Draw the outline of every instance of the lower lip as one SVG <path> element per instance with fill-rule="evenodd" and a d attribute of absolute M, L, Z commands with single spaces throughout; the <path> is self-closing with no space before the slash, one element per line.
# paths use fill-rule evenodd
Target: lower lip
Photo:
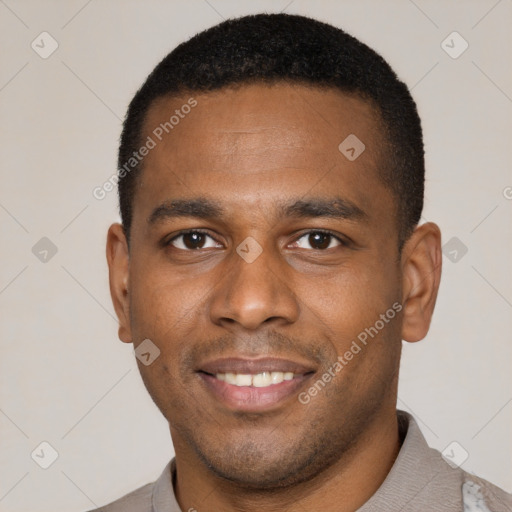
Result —
<path fill-rule="evenodd" d="M 209 374 L 198 372 L 199 375 L 208 388 L 218 400 L 234 410 L 248 412 L 259 412 L 268 410 L 278 405 L 286 399 L 295 394 L 311 374 L 298 376 L 284 382 L 263 387 L 243 386 L 236 386 L 220 380 Z"/>

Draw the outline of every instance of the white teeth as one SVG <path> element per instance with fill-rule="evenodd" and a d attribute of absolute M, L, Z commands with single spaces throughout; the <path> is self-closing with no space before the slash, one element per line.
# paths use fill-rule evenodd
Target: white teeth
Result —
<path fill-rule="evenodd" d="M 215 375 L 217 379 L 233 385 L 240 386 L 267 387 L 271 385 L 278 384 L 286 380 L 291 380 L 295 377 L 293 372 L 263 372 L 255 375 L 247 374 L 225 373 L 218 373 Z"/>
<path fill-rule="evenodd" d="M 262 372 L 264 373 L 257 374 L 253 376 L 252 381 L 252 385 L 255 387 L 264 387 L 268 386 L 273 382 L 272 375 L 271 373 L 267 372 Z"/>
<path fill-rule="evenodd" d="M 252 382 L 252 380 L 251 375 L 241 374 L 236 374 L 236 379 L 235 384 L 239 386 L 250 386 Z"/>
<path fill-rule="evenodd" d="M 236 384 L 236 374 L 232 373 L 226 373 L 224 377 L 224 380 L 229 384 Z"/>
<path fill-rule="evenodd" d="M 284 381 L 284 374 L 281 372 L 272 372 L 268 375 L 270 375 L 272 384 L 276 384 L 280 383 Z M 292 375 L 293 377 L 293 372 Z"/>

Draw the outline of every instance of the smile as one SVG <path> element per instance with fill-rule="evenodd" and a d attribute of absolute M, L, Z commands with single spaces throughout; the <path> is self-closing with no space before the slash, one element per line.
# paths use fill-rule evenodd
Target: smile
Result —
<path fill-rule="evenodd" d="M 276 385 L 286 381 L 291 381 L 296 376 L 301 376 L 295 374 L 292 372 L 281 372 L 279 371 L 265 372 L 254 374 L 228 373 L 216 373 L 215 378 L 226 383 L 240 387 L 249 386 L 258 388 Z"/>
<path fill-rule="evenodd" d="M 256 359 L 237 357 L 233 358 L 225 358 L 204 362 L 198 366 L 196 373 L 199 377 L 210 400 L 230 410 L 240 412 L 265 412 L 284 407 L 299 391 L 317 370 L 313 365 L 306 363 L 277 358 L 262 358 Z"/>

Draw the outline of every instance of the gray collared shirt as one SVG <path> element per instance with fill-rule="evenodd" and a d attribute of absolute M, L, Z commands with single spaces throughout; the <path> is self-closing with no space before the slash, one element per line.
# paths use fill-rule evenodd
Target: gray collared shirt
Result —
<path fill-rule="evenodd" d="M 401 435 L 404 440 L 397 458 L 391 470 L 382 484 L 376 492 L 357 512 L 427 512 L 512 512 L 512 495 L 482 479 L 469 474 L 457 467 L 453 467 L 444 460 L 440 453 L 428 446 L 416 422 L 408 413 L 397 411 Z M 148 484 L 110 504 L 100 508 L 95 512 L 187 512 L 195 508 L 182 511 L 176 500 L 173 487 L 176 475 L 175 459 L 172 459 L 156 482 Z"/>

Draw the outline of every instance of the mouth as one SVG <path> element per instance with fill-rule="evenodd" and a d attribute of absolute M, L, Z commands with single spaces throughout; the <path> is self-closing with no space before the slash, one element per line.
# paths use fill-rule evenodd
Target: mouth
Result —
<path fill-rule="evenodd" d="M 230 410 L 248 412 L 262 412 L 278 408 L 283 405 L 286 399 L 294 395 L 315 372 L 312 366 L 287 360 L 271 358 L 255 359 L 230 358 L 212 361 L 202 365 L 197 373 L 212 398 L 221 403 Z"/>

